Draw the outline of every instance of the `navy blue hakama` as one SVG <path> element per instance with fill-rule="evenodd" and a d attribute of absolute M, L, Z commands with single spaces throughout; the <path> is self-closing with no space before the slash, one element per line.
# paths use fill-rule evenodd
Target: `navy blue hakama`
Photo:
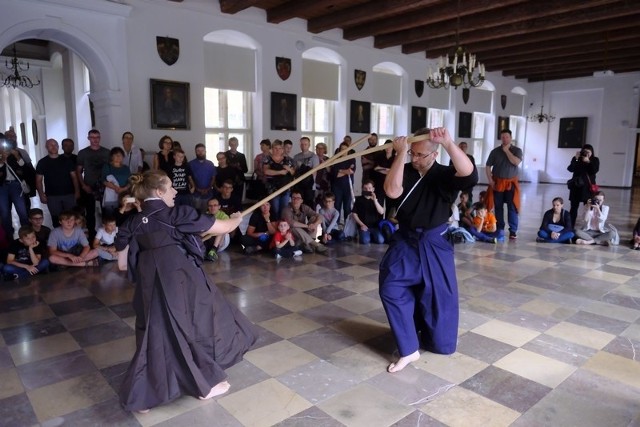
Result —
<path fill-rule="evenodd" d="M 395 233 L 389 248 L 381 261 L 379 280 L 379 293 L 400 353 L 401 358 L 414 353 L 420 347 L 418 333 L 424 349 L 441 354 L 450 354 L 456 351 L 459 315 L 458 289 L 455 270 L 453 245 L 447 238 L 447 223 L 428 230 L 420 229 L 413 231 L 402 228 Z"/>

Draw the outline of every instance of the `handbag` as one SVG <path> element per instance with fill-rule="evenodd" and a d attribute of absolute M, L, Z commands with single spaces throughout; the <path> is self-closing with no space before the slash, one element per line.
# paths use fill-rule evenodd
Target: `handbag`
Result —
<path fill-rule="evenodd" d="M 586 175 L 589 186 L 589 189 L 592 194 L 594 194 L 598 192 L 599 190 L 599 186 L 596 184 L 592 184 L 590 179 L 588 175 Z"/>
<path fill-rule="evenodd" d="M 9 164 L 7 162 L 6 165 L 8 169 L 16 180 L 20 183 L 22 192 L 23 194 L 30 195 L 31 191 L 31 187 L 27 184 L 25 180 L 21 180 L 16 174 Z"/>

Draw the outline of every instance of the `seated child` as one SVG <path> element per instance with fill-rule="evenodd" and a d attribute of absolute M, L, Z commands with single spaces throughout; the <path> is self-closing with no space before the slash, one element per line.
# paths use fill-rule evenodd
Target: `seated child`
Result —
<path fill-rule="evenodd" d="M 584 220 L 583 227 L 580 229 L 576 227 L 575 232 L 576 240 L 576 244 L 591 245 L 595 244 L 609 246 L 613 231 L 605 225 L 610 210 L 609 206 L 604 204 L 605 196 L 603 191 L 597 191 L 585 205 Z"/>
<path fill-rule="evenodd" d="M 117 252 L 115 248 L 114 241 L 118 231 L 115 218 L 110 216 L 104 215 L 102 218 L 102 227 L 99 228 L 92 244 L 93 249 L 97 250 L 99 258 L 108 261 L 117 260 Z"/>
<path fill-rule="evenodd" d="M 45 246 L 51 231 L 51 229 L 43 224 L 44 216 L 43 210 L 38 208 L 34 208 L 29 210 L 28 216 L 31 226 L 36 234 L 36 237 L 39 242 L 41 242 L 43 247 Z M 43 257 L 47 255 L 46 253 L 43 253 Z"/>
<path fill-rule="evenodd" d="M 50 263 L 56 265 L 76 267 L 97 266 L 98 251 L 90 248 L 87 237 L 82 229 L 76 226 L 76 214 L 72 211 L 63 211 L 59 216 L 60 227 L 56 227 L 51 233 L 48 243 L 50 256 L 49 259 Z"/>
<path fill-rule="evenodd" d="M 475 215 L 473 218 L 473 227 L 470 228 L 470 233 L 479 241 L 491 243 L 497 243 L 501 237 L 499 232 L 496 230 L 497 226 L 497 221 L 495 215 L 487 210 L 486 206 L 481 202 L 474 203 Z"/>
<path fill-rule="evenodd" d="M 344 241 L 346 237 L 343 231 L 338 228 L 338 222 L 340 215 L 335 206 L 335 195 L 330 192 L 325 192 L 322 198 L 322 207 L 317 211 L 322 218 L 321 228 L 322 232 L 320 239 L 322 244 L 327 244 L 333 241 Z"/>
<path fill-rule="evenodd" d="M 230 240 L 229 232 L 224 234 L 210 237 L 204 240 L 205 250 L 205 260 L 212 261 L 216 261 L 218 258 L 218 253 L 224 251 L 229 246 Z M 228 215 L 220 209 L 220 203 L 218 199 L 214 197 L 209 200 L 207 204 L 207 215 L 215 217 L 217 219 L 229 219 Z"/>
<path fill-rule="evenodd" d="M 459 197 L 459 204 L 457 205 L 459 216 L 460 225 L 468 230 L 473 227 L 473 211 L 472 206 L 469 202 L 470 194 L 466 191 L 461 191 Z"/>
<path fill-rule="evenodd" d="M 85 210 L 80 207 L 76 207 L 72 210 L 75 216 L 75 226 L 84 232 L 86 238 L 88 239 L 90 234 L 88 229 L 85 214 Z"/>
<path fill-rule="evenodd" d="M 286 220 L 282 220 L 278 224 L 277 230 L 271 242 L 271 248 L 276 256 L 276 259 L 285 258 L 289 258 L 301 256 L 303 252 L 299 248 L 296 244 L 289 224 Z"/>
<path fill-rule="evenodd" d="M 385 242 L 384 236 L 379 228 L 379 224 L 384 213 L 384 209 L 377 200 L 374 189 L 373 181 L 368 179 L 363 181 L 362 192 L 361 196 L 356 197 L 352 212 L 352 216 L 358 226 L 359 243 L 364 244 L 368 244 L 372 241 L 381 244 Z"/>
<path fill-rule="evenodd" d="M 570 213 L 568 210 L 563 209 L 564 200 L 560 197 L 555 197 L 552 202 L 553 208 L 545 212 L 536 240 L 538 242 L 561 243 L 571 243 L 571 240 L 574 236 Z"/>
<path fill-rule="evenodd" d="M 18 233 L 19 239 L 14 241 L 9 247 L 6 260 L 6 264 L 3 268 L 3 272 L 6 277 L 16 280 L 28 277 L 46 271 L 49 265 L 49 261 L 41 255 L 45 246 L 37 240 L 34 230 L 29 226 L 24 226 L 20 228 Z"/>

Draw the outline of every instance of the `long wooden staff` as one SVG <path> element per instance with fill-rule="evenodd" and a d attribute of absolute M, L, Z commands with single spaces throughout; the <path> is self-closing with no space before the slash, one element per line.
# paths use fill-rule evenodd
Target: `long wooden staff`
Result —
<path fill-rule="evenodd" d="M 354 154 L 350 155 L 346 155 L 349 151 L 368 139 L 370 135 L 366 135 L 351 144 L 348 149 L 340 151 L 324 162 L 313 168 L 279 189 L 254 204 L 242 212 L 241 215 L 245 216 L 266 203 L 315 173 L 319 170 L 326 168 L 339 161 L 341 161 L 347 158 L 353 158 Z M 364 153 L 369 150 L 365 150 L 360 153 Z"/>

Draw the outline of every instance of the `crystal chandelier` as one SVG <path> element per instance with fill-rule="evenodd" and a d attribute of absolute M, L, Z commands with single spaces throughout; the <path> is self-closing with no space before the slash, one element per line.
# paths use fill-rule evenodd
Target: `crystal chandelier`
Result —
<path fill-rule="evenodd" d="M 14 43 L 13 48 L 13 56 L 10 62 L 6 59 L 5 64 L 6 67 L 11 73 L 7 76 L 2 75 L 3 82 L 2 86 L 10 86 L 15 89 L 16 87 L 31 88 L 40 84 L 40 80 L 33 82 L 30 77 L 23 73 L 29 70 L 30 66 L 28 62 L 19 61 L 17 57 L 16 48 Z"/>
<path fill-rule="evenodd" d="M 533 113 L 528 116 L 528 120 L 532 122 L 536 122 L 541 123 L 546 122 L 550 123 L 554 121 L 556 117 L 550 113 L 543 113 L 543 106 L 545 87 L 545 82 L 543 81 L 542 91 L 542 95 L 540 111 L 539 113 Z M 530 109 L 533 105 L 533 103 L 530 103 Z"/>

